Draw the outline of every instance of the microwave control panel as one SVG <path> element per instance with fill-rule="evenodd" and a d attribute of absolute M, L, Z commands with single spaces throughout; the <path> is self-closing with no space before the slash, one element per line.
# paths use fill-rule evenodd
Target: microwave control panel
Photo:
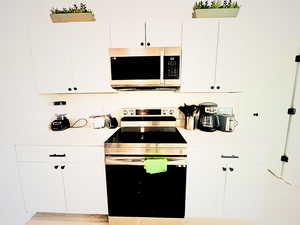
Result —
<path fill-rule="evenodd" d="M 164 79 L 179 79 L 180 61 L 180 56 L 164 56 Z"/>

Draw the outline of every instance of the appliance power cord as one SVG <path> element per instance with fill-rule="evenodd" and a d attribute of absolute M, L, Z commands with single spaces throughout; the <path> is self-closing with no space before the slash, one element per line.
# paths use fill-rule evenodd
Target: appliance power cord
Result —
<path fill-rule="evenodd" d="M 85 127 L 88 123 L 87 119 L 83 118 L 81 118 L 77 120 L 69 127 L 72 128 L 81 128 Z M 75 126 L 76 124 L 80 122 L 80 121 L 84 121 L 84 124 L 80 126 Z"/>

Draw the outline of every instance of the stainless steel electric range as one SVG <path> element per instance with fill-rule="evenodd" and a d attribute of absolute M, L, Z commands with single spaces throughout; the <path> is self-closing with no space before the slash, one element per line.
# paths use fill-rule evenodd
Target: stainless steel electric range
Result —
<path fill-rule="evenodd" d="M 183 218 L 185 214 L 186 175 L 187 155 L 186 149 L 187 143 L 176 127 L 176 109 L 172 108 L 161 108 L 157 109 L 126 109 L 122 110 L 121 126 L 105 143 L 105 156 L 107 187 L 109 217 L 158 217 Z M 144 162 L 149 158 L 159 158 L 167 159 L 167 171 L 159 173 L 151 174 L 147 173 L 144 167 Z"/>

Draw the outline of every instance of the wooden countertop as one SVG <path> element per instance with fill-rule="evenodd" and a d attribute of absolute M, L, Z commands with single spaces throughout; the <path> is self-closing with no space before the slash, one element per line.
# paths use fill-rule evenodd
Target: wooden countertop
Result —
<path fill-rule="evenodd" d="M 254 225 L 254 223 L 247 221 L 236 219 L 223 219 L 201 218 L 187 218 L 183 219 L 171 218 L 138 218 L 116 217 L 110 217 L 109 221 L 109 225 L 172 225 Z M 75 214 L 69 214 L 47 213 L 38 213 L 33 216 L 31 220 L 26 223 L 26 225 L 108 225 L 108 219 L 106 215 L 97 215 Z"/>

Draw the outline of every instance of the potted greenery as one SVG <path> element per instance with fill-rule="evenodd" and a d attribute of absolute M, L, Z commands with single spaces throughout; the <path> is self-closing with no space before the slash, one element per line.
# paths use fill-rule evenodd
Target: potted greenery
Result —
<path fill-rule="evenodd" d="M 79 7 L 75 4 L 73 4 L 73 7 L 60 9 L 54 8 L 53 8 L 49 11 L 51 12 L 50 16 L 52 20 L 53 23 L 73 22 L 95 21 L 95 18 L 93 12 L 89 9 L 87 9 L 86 4 L 80 3 Z"/>
<path fill-rule="evenodd" d="M 210 4 L 207 0 L 205 1 L 200 0 L 202 1 L 196 1 L 193 7 L 193 18 L 211 18 L 232 17 L 237 17 L 240 7 L 240 6 L 236 1 L 228 0 L 224 0 L 223 3 L 219 0 L 213 0 Z"/>

